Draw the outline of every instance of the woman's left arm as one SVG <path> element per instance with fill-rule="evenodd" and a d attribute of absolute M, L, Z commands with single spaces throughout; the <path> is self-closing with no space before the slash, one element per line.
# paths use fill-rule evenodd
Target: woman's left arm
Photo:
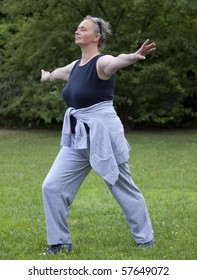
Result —
<path fill-rule="evenodd" d="M 156 50 L 156 45 L 153 41 L 153 43 L 149 43 L 149 39 L 147 39 L 142 45 L 135 53 L 127 54 L 121 54 L 116 57 L 115 57 L 108 55 L 103 56 L 99 59 L 98 64 L 98 68 L 106 77 L 110 77 L 112 75 L 120 69 L 128 66 L 132 64 L 133 64 L 139 60 L 143 60 L 146 59 L 146 55 L 149 54 L 155 50 Z"/>

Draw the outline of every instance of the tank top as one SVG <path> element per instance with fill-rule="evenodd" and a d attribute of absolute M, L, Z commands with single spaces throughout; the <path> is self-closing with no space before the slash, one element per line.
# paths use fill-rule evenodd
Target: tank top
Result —
<path fill-rule="evenodd" d="M 103 80 L 98 77 L 96 67 L 96 61 L 104 54 L 99 54 L 91 59 L 89 62 L 82 66 L 80 66 L 80 59 L 76 62 L 72 70 L 69 78 L 63 90 L 62 94 L 63 100 L 67 103 L 68 107 L 73 107 L 76 109 L 85 108 L 91 106 L 100 102 L 105 101 L 113 100 L 114 94 L 114 88 L 115 84 L 114 79 L 114 75 L 107 80 Z"/>

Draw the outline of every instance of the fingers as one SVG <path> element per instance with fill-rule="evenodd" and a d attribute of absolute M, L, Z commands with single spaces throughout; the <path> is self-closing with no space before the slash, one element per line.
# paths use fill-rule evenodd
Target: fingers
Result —
<path fill-rule="evenodd" d="M 152 52 L 152 51 L 156 50 L 156 44 L 154 43 L 152 43 L 148 45 L 147 48 L 148 52 Z"/>
<path fill-rule="evenodd" d="M 148 45 L 150 49 L 156 49 L 156 44 L 154 42 Z"/>
<path fill-rule="evenodd" d="M 156 46 L 155 42 L 149 43 L 151 41 L 148 39 L 142 44 L 141 48 L 143 48 L 147 49 L 147 47 L 150 48 L 155 48 Z"/>
<path fill-rule="evenodd" d="M 45 69 L 41 69 L 41 77 L 40 81 L 43 82 L 44 82 L 48 80 L 49 80 L 50 74 L 50 72 L 48 71 L 43 70 Z"/>
<path fill-rule="evenodd" d="M 153 44 L 153 46 L 149 46 L 146 50 L 146 53 L 150 53 L 156 50 L 156 48 Z"/>
<path fill-rule="evenodd" d="M 156 50 L 156 48 L 151 48 L 153 49 L 149 49 L 146 54 L 149 54 Z"/>
<path fill-rule="evenodd" d="M 141 48 L 145 48 L 148 44 L 149 43 L 149 39 L 148 39 L 142 44 Z"/>
<path fill-rule="evenodd" d="M 146 57 L 141 55 L 140 57 L 139 55 L 139 60 L 145 60 L 146 58 Z"/>
<path fill-rule="evenodd" d="M 47 72 L 45 70 L 41 69 L 41 75 L 40 82 L 43 82 L 44 81 L 44 77 L 43 77 L 45 72 Z"/>
<path fill-rule="evenodd" d="M 149 39 L 145 41 L 143 45 L 143 48 L 141 49 L 143 54 L 146 55 L 156 50 L 156 45 L 153 41 L 153 43 L 149 43 Z"/>

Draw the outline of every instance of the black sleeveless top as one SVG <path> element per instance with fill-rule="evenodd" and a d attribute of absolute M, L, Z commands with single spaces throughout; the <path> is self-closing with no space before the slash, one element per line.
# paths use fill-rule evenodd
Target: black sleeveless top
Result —
<path fill-rule="evenodd" d="M 67 103 L 68 107 L 73 107 L 77 109 L 88 107 L 103 101 L 113 100 L 114 94 L 114 88 L 115 84 L 114 79 L 114 75 L 107 80 L 103 80 L 98 77 L 96 67 L 96 63 L 98 59 L 103 54 L 99 54 L 91 59 L 88 63 L 83 66 L 79 66 L 80 60 L 76 62 L 72 70 L 69 78 L 63 90 L 62 94 L 63 100 Z"/>

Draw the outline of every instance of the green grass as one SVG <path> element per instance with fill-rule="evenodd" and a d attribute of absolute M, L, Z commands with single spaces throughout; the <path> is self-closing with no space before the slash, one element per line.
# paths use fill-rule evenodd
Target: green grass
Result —
<path fill-rule="evenodd" d="M 152 249 L 147 250 L 137 247 L 131 236 L 127 224 L 119 207 L 109 192 L 102 179 L 92 171 L 84 182 L 70 209 L 69 223 L 72 236 L 74 250 L 71 254 L 60 253 L 50 258 L 54 259 L 89 260 L 104 260 L 131 259 L 164 260 L 173 259 L 180 260 L 184 259 L 193 260 L 197 258 L 197 229 L 196 224 L 197 202 L 196 167 L 197 131 L 192 129 L 187 131 L 131 132 L 126 135 L 129 142 L 133 149 L 130 154 L 130 166 L 133 178 L 145 197 L 154 228 L 156 244 Z M 45 224 L 41 188 L 42 183 L 59 149 L 60 131 L 12 131 L 0 130 L 0 238 L 1 242 L 0 259 L 9 260 L 46 259 L 38 254 L 47 247 Z"/>

